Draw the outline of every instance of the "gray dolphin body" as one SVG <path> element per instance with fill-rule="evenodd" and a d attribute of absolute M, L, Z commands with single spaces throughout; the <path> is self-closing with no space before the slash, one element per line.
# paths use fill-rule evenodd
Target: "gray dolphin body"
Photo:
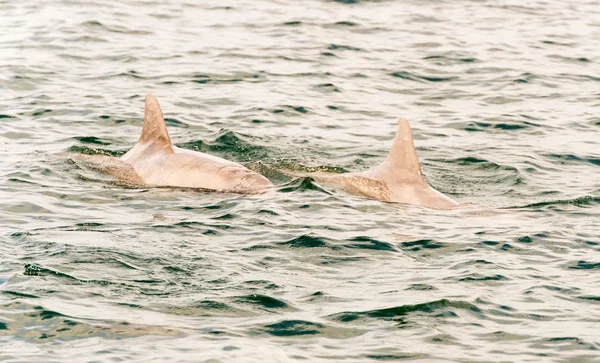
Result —
<path fill-rule="evenodd" d="M 165 186 L 199 188 L 238 193 L 262 193 L 274 185 L 263 176 L 254 172 L 239 164 L 214 156 L 199 152 L 178 148 L 171 143 L 161 109 L 156 98 L 152 94 L 147 94 L 145 102 L 145 112 L 142 133 L 136 145 L 118 160 L 104 160 L 104 170 L 112 170 L 111 174 L 121 178 L 126 178 L 136 184 L 141 184 L 149 186 Z"/>
<path fill-rule="evenodd" d="M 316 173 L 308 175 L 316 180 L 328 184 L 335 185 L 348 192 L 377 200 L 416 205 L 437 209 L 448 209 L 458 206 L 459 203 L 451 199 L 428 185 L 423 176 L 414 145 L 412 132 L 407 119 L 399 119 L 396 135 L 387 158 L 378 166 L 363 172 L 346 173 L 342 174 L 322 173 Z"/>

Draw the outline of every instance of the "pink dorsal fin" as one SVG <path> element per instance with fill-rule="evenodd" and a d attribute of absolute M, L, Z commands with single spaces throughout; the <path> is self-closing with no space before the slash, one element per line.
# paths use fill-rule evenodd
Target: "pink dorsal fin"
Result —
<path fill-rule="evenodd" d="M 416 178 L 423 180 L 420 164 L 415 150 L 411 128 L 407 120 L 402 117 L 398 122 L 397 131 L 391 148 L 387 157 L 384 162 L 374 170 L 379 173 L 389 174 L 391 173 L 401 178 Z"/>
<path fill-rule="evenodd" d="M 151 94 L 147 94 L 145 101 L 145 109 L 143 130 L 138 142 L 143 144 L 148 143 L 153 143 L 157 146 L 166 146 L 170 147 L 172 146 L 171 142 L 160 106 L 156 98 Z"/>

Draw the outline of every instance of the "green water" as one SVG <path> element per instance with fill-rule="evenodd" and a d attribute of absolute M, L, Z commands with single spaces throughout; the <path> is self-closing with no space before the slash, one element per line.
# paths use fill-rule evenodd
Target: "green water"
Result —
<path fill-rule="evenodd" d="M 226 3 L 131 1 L 76 2 L 63 0 L 41 2 L 0 0 L 0 360 L 10 362 L 256 362 L 358 362 L 402 360 L 432 362 L 600 362 L 600 50 L 600 4 L 596 1 L 321 1 L 295 2 L 246 0 Z M 277 194 L 246 196 L 165 188 L 139 189 L 114 185 L 109 177 L 68 162 L 65 152 L 121 156 L 134 145 L 141 131 L 144 95 L 150 91 L 158 97 L 174 144 L 243 163 L 283 186 Z M 430 185 L 471 208 L 441 211 L 363 199 L 306 179 L 289 179 L 280 170 L 362 171 L 384 160 L 400 116 L 410 120 L 423 170 Z"/>

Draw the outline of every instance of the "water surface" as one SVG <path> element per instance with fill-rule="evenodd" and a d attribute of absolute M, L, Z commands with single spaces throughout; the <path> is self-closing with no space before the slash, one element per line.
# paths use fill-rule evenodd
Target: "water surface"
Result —
<path fill-rule="evenodd" d="M 195 362 L 268 361 L 511 361 L 600 362 L 600 65 L 600 4 L 596 1 L 312 1 L 296 2 L 247 0 L 215 3 L 176 1 L 80 2 L 61 0 L 0 2 L 0 359 L 8 362 L 131 361 Z M 120 156 L 132 147 L 141 133 L 144 95 L 150 91 L 160 99 L 172 140 L 179 146 L 238 161 L 285 186 L 281 192 L 262 197 L 163 189 L 137 189 L 111 184 L 109 177 L 68 162 L 65 152 Z M 448 212 L 379 202 L 342 193 L 307 179 L 287 179 L 278 169 L 357 171 L 374 166 L 387 155 L 399 116 L 411 120 L 418 152 L 428 183 L 454 199 L 477 206 Z"/>

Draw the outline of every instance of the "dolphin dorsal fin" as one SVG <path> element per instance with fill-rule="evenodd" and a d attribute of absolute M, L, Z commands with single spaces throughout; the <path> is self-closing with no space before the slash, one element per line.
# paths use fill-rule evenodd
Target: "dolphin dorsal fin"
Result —
<path fill-rule="evenodd" d="M 387 157 L 384 162 L 375 169 L 378 173 L 392 174 L 395 178 L 424 180 L 422 174 L 420 164 L 415 150 L 411 128 L 407 120 L 402 117 L 398 122 L 397 131 L 391 148 Z"/>
<path fill-rule="evenodd" d="M 144 144 L 152 143 L 158 146 L 163 146 L 172 148 L 171 142 L 160 106 L 156 98 L 152 94 L 148 94 L 145 99 L 145 107 L 144 122 L 142 132 L 138 142 Z"/>

